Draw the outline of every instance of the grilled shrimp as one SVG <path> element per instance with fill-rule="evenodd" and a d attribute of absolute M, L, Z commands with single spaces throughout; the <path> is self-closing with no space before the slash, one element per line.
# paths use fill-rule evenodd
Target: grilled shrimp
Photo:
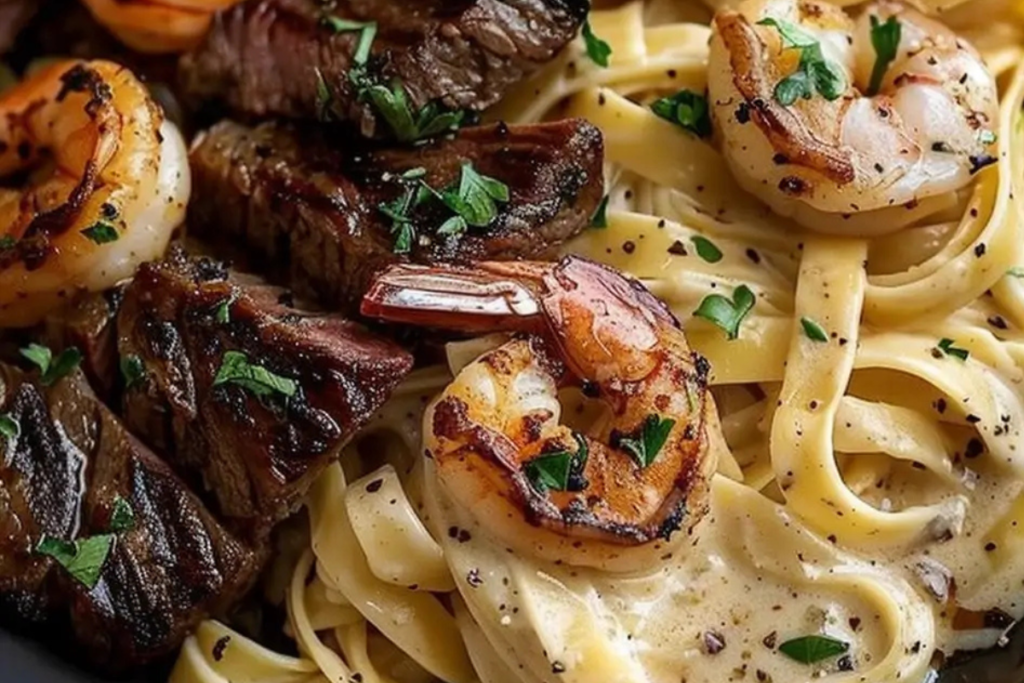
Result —
<path fill-rule="evenodd" d="M 72 61 L 51 65 L 0 95 L 0 178 L 9 179 L 7 184 L 0 183 L 0 328 L 32 325 L 77 290 L 101 291 L 132 275 L 139 264 L 162 255 L 176 227 L 182 223 L 191 187 L 186 148 L 178 130 L 164 118 L 142 84 L 126 69 L 112 63 Z"/>
<path fill-rule="evenodd" d="M 748 0 L 735 9 L 718 12 L 713 23 L 708 82 L 714 122 L 726 157 L 740 184 L 778 212 L 814 227 L 814 211 L 845 214 L 913 203 L 921 199 L 957 190 L 967 184 L 978 170 L 993 162 L 998 101 L 995 81 L 976 50 L 946 27 L 903 5 L 887 2 L 871 4 L 853 21 L 837 6 L 813 0 Z"/>
<path fill-rule="evenodd" d="M 474 270 L 397 265 L 382 273 L 363 301 L 363 314 L 392 321 L 475 332 L 501 329 L 525 333 L 466 366 L 426 412 L 423 443 L 445 490 L 506 545 L 547 560 L 624 571 L 639 569 L 664 553 L 678 530 L 690 531 L 706 512 L 709 480 L 716 466 L 706 433 L 715 409 L 708 392 L 708 363 L 689 348 L 679 325 L 667 308 L 637 282 L 601 265 L 571 255 L 558 263 L 481 263 Z M 560 423 L 559 389 L 578 386 L 583 395 L 604 402 L 608 417 L 582 434 Z"/>
<path fill-rule="evenodd" d="M 236 4 L 241 0 L 82 0 L 93 16 L 127 46 L 139 52 L 150 53 L 169 53 L 186 52 L 198 46 L 208 31 L 214 14 Z"/>

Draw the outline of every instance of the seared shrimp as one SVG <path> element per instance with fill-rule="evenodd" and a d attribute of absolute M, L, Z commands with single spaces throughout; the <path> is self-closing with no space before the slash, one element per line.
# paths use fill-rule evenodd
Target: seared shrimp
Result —
<path fill-rule="evenodd" d="M 182 223 L 191 185 L 186 149 L 177 128 L 164 120 L 159 108 L 149 97 L 146 89 L 127 69 L 108 62 L 63 62 L 48 67 L 0 95 L 0 178 L 11 179 L 0 185 L 0 328 L 32 325 L 77 290 L 101 291 L 132 275 L 139 264 L 162 255 L 176 227 Z"/>
<path fill-rule="evenodd" d="M 147 53 L 168 53 L 185 52 L 198 46 L 209 29 L 214 13 L 237 4 L 241 0 L 82 0 L 94 17 L 126 45 L 136 51 Z"/>
<path fill-rule="evenodd" d="M 871 3 L 854 22 L 837 6 L 813 0 L 747 0 L 735 10 L 719 11 L 713 22 L 708 84 L 715 125 L 726 157 L 740 184 L 780 213 L 814 226 L 812 209 L 837 215 L 914 203 L 923 198 L 954 191 L 968 183 L 976 172 L 993 161 L 998 101 L 995 81 L 975 49 L 946 27 L 912 9 L 896 3 Z"/>
<path fill-rule="evenodd" d="M 708 362 L 689 349 L 683 333 L 667 308 L 638 283 L 600 264 L 569 256 L 558 263 L 480 263 L 476 269 L 443 269 L 404 265 L 392 267 L 377 280 L 363 302 L 362 313 L 392 321 L 479 332 L 502 328 L 526 333 L 467 365 L 428 410 L 424 424 L 424 446 L 446 491 L 507 546 L 550 560 L 617 570 L 634 570 L 661 555 L 706 513 L 709 479 L 717 465 L 708 448 L 707 428 L 715 409 L 708 390 Z M 559 388 L 578 386 L 584 395 L 605 402 L 611 417 L 584 434 L 560 423 Z"/>

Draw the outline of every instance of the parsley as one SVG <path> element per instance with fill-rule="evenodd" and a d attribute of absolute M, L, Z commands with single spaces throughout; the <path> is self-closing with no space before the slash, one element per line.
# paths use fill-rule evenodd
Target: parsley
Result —
<path fill-rule="evenodd" d="M 119 238 L 119 234 L 114 226 L 108 223 L 102 222 L 98 222 L 80 232 L 81 234 L 96 244 L 101 245 L 117 241 Z"/>
<path fill-rule="evenodd" d="M 1006 274 L 1013 277 L 1020 278 L 1024 279 L 1024 266 L 1015 266 L 1007 270 Z"/>
<path fill-rule="evenodd" d="M 124 382 L 125 389 L 129 389 L 142 380 L 145 376 L 145 369 L 142 361 L 140 357 L 136 355 L 128 355 L 120 359 L 120 369 Z"/>
<path fill-rule="evenodd" d="M 52 557 L 74 578 L 89 589 L 94 588 L 98 582 L 102 569 L 113 546 L 114 538 L 113 534 L 102 534 L 75 541 L 68 541 L 45 535 L 36 546 L 36 552 Z"/>
<path fill-rule="evenodd" d="M 984 145 L 988 145 L 993 144 L 997 141 L 998 137 L 996 133 L 988 129 L 984 129 L 979 132 L 978 136 L 979 142 Z"/>
<path fill-rule="evenodd" d="M 356 68 L 350 74 L 350 78 L 358 89 L 360 99 L 369 102 L 377 113 L 383 118 L 400 142 L 410 142 L 434 136 L 457 129 L 465 116 L 465 112 L 444 110 L 435 102 L 429 102 L 417 112 L 411 104 L 405 89 L 400 80 L 394 78 L 389 87 L 373 82 L 364 70 Z"/>
<path fill-rule="evenodd" d="M 215 312 L 215 319 L 218 324 L 228 324 L 231 320 L 231 306 L 234 304 L 238 297 L 238 293 L 236 290 L 232 290 L 228 297 L 219 304 L 218 305 Z"/>
<path fill-rule="evenodd" d="M 135 519 L 134 512 L 130 504 L 123 498 L 118 495 L 115 499 L 110 519 L 109 526 L 110 531 L 114 533 L 122 533 L 131 530 L 135 525 Z"/>
<path fill-rule="evenodd" d="M 391 232 L 395 237 L 393 252 L 399 254 L 406 254 L 410 252 L 415 236 L 415 229 L 409 214 L 422 200 L 420 188 L 414 185 L 408 185 L 400 196 L 393 201 L 379 204 L 377 209 L 392 220 Z"/>
<path fill-rule="evenodd" d="M 870 21 L 871 27 L 870 31 L 872 44 L 876 54 L 876 60 L 871 75 L 868 88 L 866 94 L 870 96 L 877 94 L 887 69 L 896 56 L 901 37 L 901 25 L 896 16 L 890 16 L 884 23 L 880 23 L 876 15 L 870 15 Z"/>
<path fill-rule="evenodd" d="M 526 475 L 534 489 L 542 493 L 548 490 L 563 491 L 582 491 L 588 486 L 583 474 L 589 455 L 589 448 L 587 442 L 581 435 L 573 433 L 579 447 L 575 453 L 565 450 L 543 454 L 527 462 L 524 468 Z"/>
<path fill-rule="evenodd" d="M 779 651 L 791 659 L 804 664 L 811 664 L 846 653 L 849 649 L 849 643 L 825 636 L 811 635 L 789 640 L 779 645 Z"/>
<path fill-rule="evenodd" d="M 362 22 L 343 19 L 332 16 L 325 16 L 322 22 L 336 33 L 360 31 L 359 41 L 353 56 L 353 63 L 360 66 L 364 65 L 368 60 L 371 48 L 377 32 L 378 26 L 376 22 Z"/>
<path fill-rule="evenodd" d="M 41 382 L 43 386 L 50 386 L 73 371 L 80 363 L 82 356 L 80 351 L 75 347 L 66 348 L 55 360 L 49 348 L 34 343 L 20 350 L 21 355 L 38 367 L 41 373 Z"/>
<path fill-rule="evenodd" d="M 8 414 L 0 414 L 0 436 L 4 437 L 7 441 L 12 441 L 20 435 L 20 426 L 19 422 Z"/>
<path fill-rule="evenodd" d="M 806 317 L 802 317 L 800 321 L 805 335 L 810 339 L 817 342 L 828 342 L 828 337 L 823 328 L 815 321 Z"/>
<path fill-rule="evenodd" d="M 783 49 L 800 49 L 800 60 L 796 71 L 779 82 L 775 89 L 775 99 L 784 106 L 792 105 L 799 98 L 809 99 L 817 92 L 830 101 L 840 98 L 846 88 L 845 76 L 841 67 L 832 61 L 825 58 L 822 52 L 820 42 L 791 22 L 766 17 L 757 24 L 772 26 L 777 29 L 782 40 Z"/>
<path fill-rule="evenodd" d="M 704 298 L 694 314 L 713 323 L 725 331 L 729 340 L 734 340 L 738 338 L 740 325 L 755 303 L 755 296 L 746 285 L 740 285 L 734 291 L 732 300 L 718 294 L 711 294 Z"/>
<path fill-rule="evenodd" d="M 670 97 L 658 99 L 651 104 L 652 111 L 660 117 L 677 125 L 699 137 L 708 137 L 712 131 L 707 99 L 704 95 L 685 89 Z"/>
<path fill-rule="evenodd" d="M 590 227 L 600 229 L 607 228 L 608 224 L 607 219 L 607 211 L 610 195 L 604 195 L 591 218 Z"/>
<path fill-rule="evenodd" d="M 447 189 L 441 193 L 442 201 L 469 225 L 476 227 L 487 227 L 497 218 L 498 210 L 496 202 L 507 203 L 511 197 L 508 186 L 498 180 L 478 173 L 469 162 L 464 162 L 461 168 L 460 181 L 457 190 Z"/>
<path fill-rule="evenodd" d="M 937 348 L 946 355 L 955 357 L 962 361 L 966 361 L 969 356 L 969 352 L 965 349 L 959 348 L 954 346 L 954 340 L 947 338 L 943 338 L 938 343 Z"/>
<path fill-rule="evenodd" d="M 706 238 L 698 235 L 691 238 L 696 248 L 698 255 L 705 261 L 709 263 L 717 263 L 723 258 L 723 254 L 715 244 Z"/>
<path fill-rule="evenodd" d="M 244 353 L 236 351 L 227 351 L 213 383 L 214 387 L 229 384 L 237 385 L 259 397 L 269 397 L 280 395 L 290 398 L 298 392 L 298 383 L 294 380 L 278 375 L 261 366 L 250 362 L 248 356 Z"/>
<path fill-rule="evenodd" d="M 612 50 L 609 44 L 595 35 L 588 19 L 584 24 L 582 30 L 582 34 L 585 44 L 587 54 L 591 60 L 599 66 L 607 68 L 609 65 L 609 58 L 612 53 Z"/>
<path fill-rule="evenodd" d="M 7 236 L 0 237 L 0 252 L 6 251 L 14 248 L 17 244 L 18 240 L 11 236 L 7 235 Z"/>
<path fill-rule="evenodd" d="M 655 414 L 649 414 L 639 429 L 639 436 L 635 433 L 629 436 L 619 435 L 615 444 L 633 457 L 641 468 L 645 468 L 649 466 L 655 461 L 673 428 L 676 423 L 674 419 L 662 418 Z"/>

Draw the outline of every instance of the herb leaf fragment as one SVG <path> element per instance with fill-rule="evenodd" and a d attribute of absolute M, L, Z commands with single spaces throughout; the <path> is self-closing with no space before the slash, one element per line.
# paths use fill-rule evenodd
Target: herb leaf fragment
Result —
<path fill-rule="evenodd" d="M 810 635 L 789 640 L 779 645 L 778 650 L 783 654 L 795 661 L 806 664 L 813 664 L 846 653 L 849 649 L 849 643 L 826 636 Z"/>
<path fill-rule="evenodd" d="M 58 563 L 75 579 L 89 589 L 94 588 L 98 582 L 103 568 L 115 542 L 116 535 L 129 531 L 135 526 L 135 516 L 129 502 L 117 495 L 112 508 L 109 523 L 109 533 L 98 534 L 73 541 L 69 541 L 46 535 L 41 538 L 35 549 L 37 553 L 51 557 Z"/>
<path fill-rule="evenodd" d="M 606 68 L 609 66 L 609 58 L 612 53 L 612 49 L 608 43 L 595 35 L 588 19 L 583 25 L 582 32 L 587 54 L 592 61 L 599 66 Z"/>
<path fill-rule="evenodd" d="M 323 18 L 322 22 L 336 33 L 359 31 L 360 34 L 356 49 L 353 55 L 353 63 L 360 66 L 365 64 L 368 60 L 371 48 L 377 32 L 378 26 L 376 22 L 363 22 L 343 19 L 329 14 Z"/>
<path fill-rule="evenodd" d="M 669 418 L 663 418 L 655 414 L 650 414 L 645 419 L 639 430 L 639 435 L 618 435 L 617 445 L 631 455 L 641 468 L 649 467 L 657 458 L 677 420 Z"/>
<path fill-rule="evenodd" d="M 842 67 L 831 60 L 825 58 L 819 41 L 813 36 L 789 21 L 769 17 L 756 22 L 761 25 L 772 26 L 780 33 L 783 49 L 796 49 L 800 51 L 800 59 L 796 72 L 782 79 L 776 86 L 774 94 L 776 100 L 784 106 L 791 106 L 798 98 L 810 99 L 817 91 L 827 100 L 831 101 L 840 97 L 846 89 L 846 78 Z"/>
<path fill-rule="evenodd" d="M 937 349 L 946 355 L 955 357 L 962 361 L 966 361 L 969 356 L 969 351 L 965 349 L 954 346 L 954 340 L 947 338 L 942 338 L 937 345 Z"/>
<path fill-rule="evenodd" d="M 100 221 L 81 231 L 81 234 L 96 244 L 99 245 L 115 242 L 119 239 L 119 234 L 115 226 L 105 222 Z"/>
<path fill-rule="evenodd" d="M 707 99 L 704 95 L 684 88 L 673 96 L 659 99 L 651 104 L 651 110 L 658 116 L 702 138 L 710 136 L 712 129 Z"/>
<path fill-rule="evenodd" d="M 54 359 L 52 352 L 49 348 L 38 344 L 33 343 L 20 350 L 21 355 L 38 367 L 41 373 L 40 383 L 44 386 L 50 386 L 76 369 L 81 361 L 83 354 L 75 347 L 69 347 Z"/>
<path fill-rule="evenodd" d="M 139 356 L 132 354 L 121 358 L 119 363 L 120 369 L 124 383 L 125 389 L 129 389 L 143 380 L 146 374 L 144 364 Z"/>
<path fill-rule="evenodd" d="M 803 316 L 800 321 L 804 334 L 810 339 L 816 342 L 828 342 L 828 336 L 822 327 L 814 320 Z"/>
<path fill-rule="evenodd" d="M 738 338 L 740 325 L 749 312 L 753 309 L 756 299 L 752 291 L 745 285 L 739 285 L 735 290 L 731 300 L 719 294 L 711 294 L 705 297 L 693 315 L 708 320 L 725 331 L 729 340 L 734 340 Z"/>
<path fill-rule="evenodd" d="M 579 449 L 575 452 L 561 450 L 543 454 L 525 463 L 524 471 L 534 489 L 542 493 L 549 490 L 560 491 L 580 491 L 588 487 L 583 475 L 589 456 L 589 447 L 585 439 L 579 434 L 573 433 Z"/>
<path fill-rule="evenodd" d="M 240 387 L 261 398 L 268 398 L 278 396 L 289 398 L 294 397 L 299 387 L 296 381 L 276 374 L 257 364 L 251 363 L 246 353 L 231 350 L 225 353 L 221 364 L 213 383 L 214 387 L 228 384 L 232 384 Z"/>
<path fill-rule="evenodd" d="M 901 24 L 896 16 L 891 16 L 882 24 L 876 15 L 870 15 L 870 38 L 876 54 L 876 60 L 871 74 L 868 88 L 866 94 L 870 96 L 877 94 L 889 65 L 896 57 L 901 38 L 902 29 Z"/>
<path fill-rule="evenodd" d="M 602 198 L 590 220 L 590 228 L 603 229 L 608 227 L 607 212 L 610 195 L 605 194 Z"/>
<path fill-rule="evenodd" d="M 702 236 L 698 235 L 691 238 L 691 240 L 695 246 L 698 256 L 707 263 L 716 263 L 722 260 L 723 254 L 719 248 L 710 240 Z"/>
<path fill-rule="evenodd" d="M 8 441 L 12 441 L 18 437 L 21 431 L 19 422 L 9 414 L 4 413 L 0 413 L 0 436 Z"/>

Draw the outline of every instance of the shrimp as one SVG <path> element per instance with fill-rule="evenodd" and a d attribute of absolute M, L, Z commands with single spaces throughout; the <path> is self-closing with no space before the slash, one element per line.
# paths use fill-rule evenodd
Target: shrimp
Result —
<path fill-rule="evenodd" d="M 747 0 L 736 10 L 724 10 L 715 15 L 710 52 L 708 85 L 714 125 L 727 160 L 740 185 L 780 214 L 815 228 L 816 211 L 842 215 L 900 205 L 912 206 L 924 198 L 955 191 L 969 183 L 976 172 L 997 159 L 993 156 L 998 109 L 996 82 L 975 49 L 945 26 L 903 5 L 886 1 L 867 6 L 854 22 L 837 6 L 813 0 Z"/>
<path fill-rule="evenodd" d="M 82 0 L 95 19 L 113 33 L 122 42 L 135 51 L 153 54 L 186 52 L 199 46 L 208 31 L 215 13 L 238 4 L 239 0 Z"/>
<path fill-rule="evenodd" d="M 126 69 L 113 63 L 71 61 L 50 65 L 0 96 L 0 177 L 8 180 L 0 186 L 0 328 L 31 326 L 79 290 L 101 291 L 132 275 L 139 263 L 161 257 L 175 229 L 182 223 L 191 187 L 185 142 L 173 124 L 166 122 L 144 86 Z"/>
<path fill-rule="evenodd" d="M 669 309 L 635 281 L 605 266 L 571 255 L 556 263 L 480 263 L 473 269 L 395 265 L 378 278 L 362 303 L 363 314 L 392 321 L 476 332 L 504 329 L 522 334 L 466 366 L 427 410 L 424 422 L 424 447 L 446 492 L 507 546 L 543 559 L 627 572 L 648 566 L 695 526 L 708 509 L 709 479 L 717 467 L 706 430 L 718 421 L 708 387 L 709 364 L 691 349 Z M 561 423 L 558 389 L 577 386 L 585 396 L 604 402 L 610 417 L 581 434 Z"/>

